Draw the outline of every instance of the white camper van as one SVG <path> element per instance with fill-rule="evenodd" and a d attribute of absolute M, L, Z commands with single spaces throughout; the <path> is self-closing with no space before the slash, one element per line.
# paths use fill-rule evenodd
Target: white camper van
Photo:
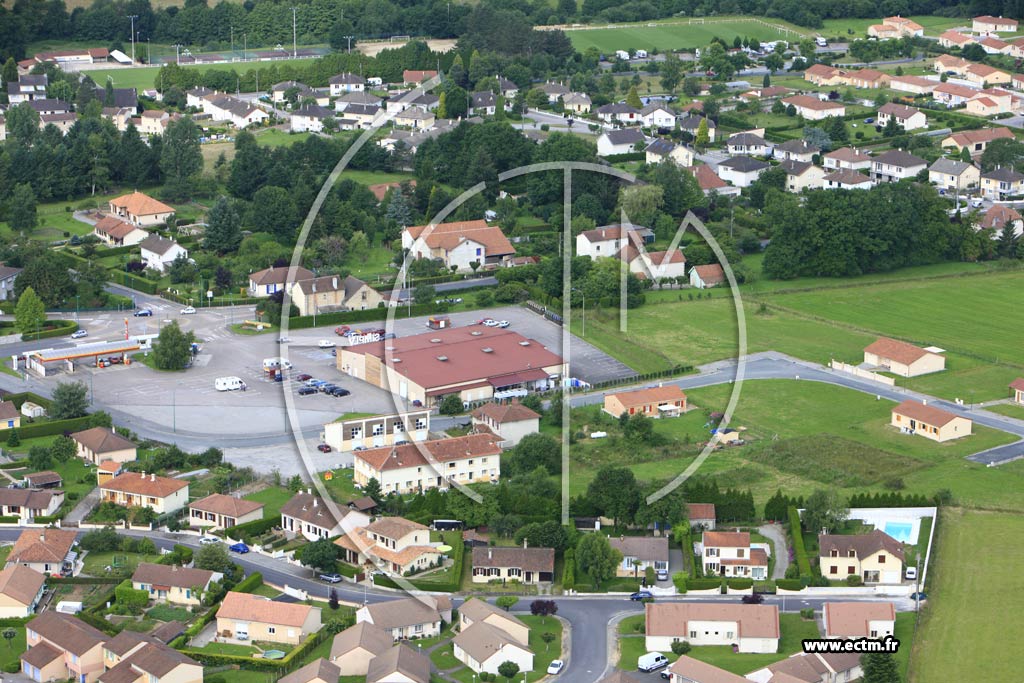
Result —
<path fill-rule="evenodd" d="M 274 357 L 272 358 L 266 358 L 262 360 L 264 370 L 275 370 L 279 369 L 290 370 L 293 366 L 291 362 L 286 359 L 278 357 Z"/>
<path fill-rule="evenodd" d="M 223 377 L 215 379 L 215 389 L 218 391 L 246 390 L 246 385 L 239 377 L 233 376 L 229 377 Z"/>

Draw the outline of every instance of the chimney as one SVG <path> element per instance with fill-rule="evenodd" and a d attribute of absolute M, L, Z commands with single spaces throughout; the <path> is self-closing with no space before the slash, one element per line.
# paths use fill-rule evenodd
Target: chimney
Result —
<path fill-rule="evenodd" d="M 332 288 L 335 290 L 339 289 L 338 288 L 338 281 L 337 277 L 333 277 L 332 280 Z"/>
<path fill-rule="evenodd" d="M 151 473 L 150 477 L 150 481 L 154 481 L 155 483 L 155 473 Z"/>
<path fill-rule="evenodd" d="M 523 547 L 524 549 L 528 548 L 528 540 L 529 539 L 525 538 L 523 540 Z"/>
<path fill-rule="evenodd" d="M 306 490 L 307 495 L 312 495 L 312 490 L 311 488 L 307 488 L 307 492 Z"/>
<path fill-rule="evenodd" d="M 144 479 L 146 476 L 146 472 L 144 471 L 141 472 L 141 477 Z"/>
<path fill-rule="evenodd" d="M 111 432 L 112 434 L 116 434 L 116 429 L 112 426 L 111 428 Z"/>
<path fill-rule="evenodd" d="M 313 500 L 313 506 L 315 509 L 318 505 L 318 501 L 315 497 Z"/>
<path fill-rule="evenodd" d="M 45 535 L 45 530 L 42 530 L 40 534 L 39 539 L 41 543 L 45 543 L 46 540 Z"/>
<path fill-rule="evenodd" d="M 491 560 L 493 555 L 492 548 L 488 547 L 488 560 Z"/>

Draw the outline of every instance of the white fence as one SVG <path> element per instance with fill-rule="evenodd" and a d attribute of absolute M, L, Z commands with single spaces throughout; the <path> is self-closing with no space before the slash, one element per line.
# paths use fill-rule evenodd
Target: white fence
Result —
<path fill-rule="evenodd" d="M 832 360 L 830 366 L 832 369 L 846 373 L 865 379 L 878 382 L 890 387 L 895 387 L 895 379 L 849 364 L 834 360 Z"/>

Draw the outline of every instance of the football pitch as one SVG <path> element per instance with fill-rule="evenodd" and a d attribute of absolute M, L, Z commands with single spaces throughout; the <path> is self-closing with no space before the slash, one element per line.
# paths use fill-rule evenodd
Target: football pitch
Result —
<path fill-rule="evenodd" d="M 765 42 L 783 39 L 796 40 L 811 34 L 804 30 L 787 29 L 783 24 L 773 21 L 763 22 L 755 18 L 707 19 L 703 24 L 700 19 L 684 20 L 676 19 L 663 22 L 654 22 L 612 25 L 612 27 L 576 29 L 566 31 L 574 47 L 581 52 L 593 47 L 603 54 L 612 53 L 617 50 L 639 49 L 664 51 L 703 47 L 709 44 L 712 38 L 719 37 L 729 43 L 736 37 L 747 37 Z"/>

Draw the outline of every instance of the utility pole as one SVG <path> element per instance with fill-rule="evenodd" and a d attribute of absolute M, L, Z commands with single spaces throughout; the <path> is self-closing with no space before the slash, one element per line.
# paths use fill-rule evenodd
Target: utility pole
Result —
<path fill-rule="evenodd" d="M 135 37 L 134 22 L 138 17 L 138 15 L 128 15 L 128 17 L 131 21 L 131 31 L 132 53 L 132 63 L 135 64 Z"/>
<path fill-rule="evenodd" d="M 180 52 L 181 44 L 177 43 L 176 44 L 172 46 L 175 48 L 176 52 L 176 64 L 180 65 Z"/>
<path fill-rule="evenodd" d="M 348 40 L 348 46 L 347 51 L 350 55 L 351 51 L 351 43 L 355 36 L 349 35 L 343 37 Z"/>
<path fill-rule="evenodd" d="M 234 52 L 233 31 L 233 26 L 231 26 L 230 29 L 231 49 L 232 55 L 232 59 L 234 59 Z"/>
<path fill-rule="evenodd" d="M 297 44 L 296 17 L 297 7 L 293 6 L 291 8 L 293 15 L 293 58 L 297 58 Z"/>

